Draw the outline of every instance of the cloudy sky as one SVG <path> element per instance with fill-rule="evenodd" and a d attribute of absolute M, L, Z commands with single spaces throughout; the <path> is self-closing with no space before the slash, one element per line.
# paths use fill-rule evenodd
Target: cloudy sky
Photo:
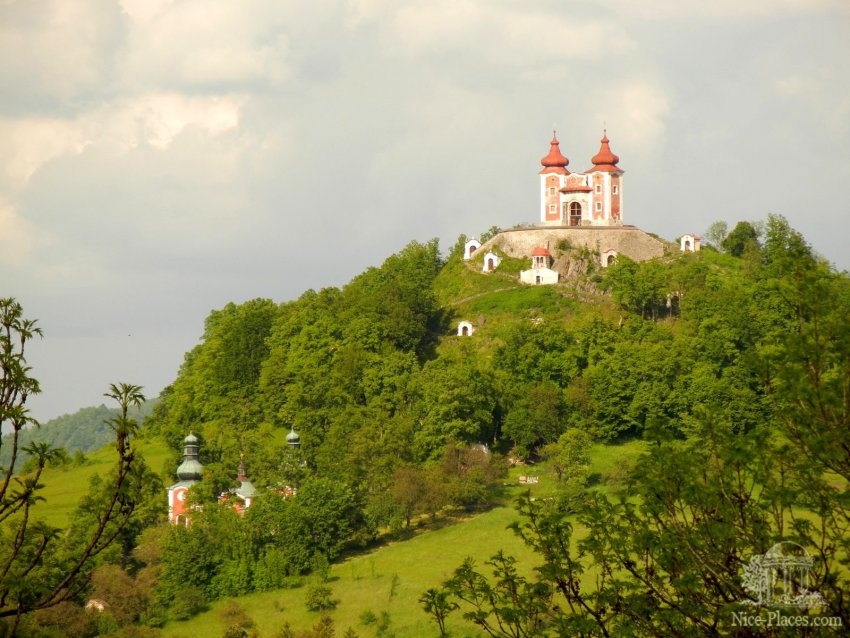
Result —
<path fill-rule="evenodd" d="M 551 0 L 0 0 L 0 296 L 15 296 L 46 333 L 29 355 L 44 392 L 30 403 L 36 417 L 45 419 L 99 402 L 110 381 L 135 382 L 153 396 L 173 379 L 186 351 L 197 343 L 209 310 L 258 296 L 288 301 L 307 289 L 339 285 L 414 240 L 438 237 L 446 249 L 458 235 L 537 220 L 539 162 L 556 127 L 572 170 L 588 169 L 604 125 L 625 170 L 624 221 L 671 239 L 685 232 L 701 233 L 714 220 L 759 220 L 771 212 L 783 215 L 841 270 L 850 267 L 846 243 L 850 236 L 850 4 L 845 0 L 647 0 L 631 2 Z"/>

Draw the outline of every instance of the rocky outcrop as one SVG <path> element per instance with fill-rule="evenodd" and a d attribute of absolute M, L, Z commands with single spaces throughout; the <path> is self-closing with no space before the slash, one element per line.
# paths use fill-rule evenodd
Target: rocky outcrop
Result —
<path fill-rule="evenodd" d="M 539 247 L 548 247 L 552 252 L 562 246 L 574 249 L 585 248 L 598 255 L 611 251 L 624 255 L 636 261 L 643 261 L 663 256 L 667 244 L 634 226 L 624 226 L 536 227 L 504 230 L 484 244 L 480 250 L 496 247 L 511 257 L 522 258 L 530 256 L 533 249 Z"/>

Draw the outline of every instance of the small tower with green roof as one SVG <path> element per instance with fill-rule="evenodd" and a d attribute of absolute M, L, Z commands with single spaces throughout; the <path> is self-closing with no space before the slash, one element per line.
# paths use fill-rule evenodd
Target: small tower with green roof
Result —
<path fill-rule="evenodd" d="M 300 436 L 296 432 L 292 426 L 289 433 L 286 436 L 286 442 L 290 447 L 295 448 L 300 448 Z"/>
<path fill-rule="evenodd" d="M 188 513 L 189 508 L 186 502 L 189 488 L 202 478 L 203 467 L 199 460 L 199 438 L 190 432 L 184 439 L 184 461 L 178 466 L 176 474 L 179 481 L 168 488 L 169 522 L 176 523 L 188 524 L 189 520 Z"/>

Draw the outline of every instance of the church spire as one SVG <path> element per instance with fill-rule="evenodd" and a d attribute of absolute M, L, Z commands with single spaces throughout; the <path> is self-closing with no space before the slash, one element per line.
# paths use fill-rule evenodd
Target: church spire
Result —
<path fill-rule="evenodd" d="M 201 480 L 203 467 L 199 461 L 199 439 L 190 432 L 184 439 L 184 460 L 177 469 L 177 477 L 182 481 L 197 481 Z"/>
<path fill-rule="evenodd" d="M 286 436 L 286 443 L 291 447 L 296 448 L 300 447 L 300 437 L 295 430 L 292 425 L 290 431 Z"/>
<path fill-rule="evenodd" d="M 556 131 L 553 131 L 553 137 L 550 143 L 550 149 L 548 155 L 541 159 L 541 164 L 544 168 L 540 172 L 541 174 L 550 173 L 568 174 L 566 167 L 569 163 L 569 159 L 561 153 L 559 146 L 559 142 L 557 138 Z"/>
<path fill-rule="evenodd" d="M 607 130 L 604 130 L 599 152 L 591 159 L 594 166 L 588 172 L 602 171 L 607 172 L 622 172 L 622 169 L 618 167 L 619 157 L 610 150 L 609 141 L 607 137 Z"/>
<path fill-rule="evenodd" d="M 240 460 L 238 468 L 238 474 L 237 478 L 240 482 L 244 482 L 248 480 L 247 478 L 246 469 L 245 458 L 244 453 L 240 453 Z"/>

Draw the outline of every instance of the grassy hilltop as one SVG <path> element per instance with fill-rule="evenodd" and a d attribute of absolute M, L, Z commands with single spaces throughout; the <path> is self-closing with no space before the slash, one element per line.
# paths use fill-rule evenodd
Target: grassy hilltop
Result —
<path fill-rule="evenodd" d="M 760 231 L 730 233 L 721 248 L 637 262 L 622 257 L 604 269 L 592 251 L 560 245 L 551 249 L 572 274 L 553 286 L 523 286 L 516 279 L 525 260 L 506 258 L 494 273 L 481 273 L 481 255 L 462 261 L 462 238 L 445 258 L 435 242 L 413 243 L 344 286 L 308 292 L 282 305 L 262 298 L 211 312 L 202 336 L 146 422 L 139 448 L 166 487 L 172 481 L 183 438 L 190 431 L 200 437 L 204 478 L 192 490 L 191 501 L 201 506 L 188 529 L 164 524 L 164 488 L 143 507 L 132 536 L 95 572 L 90 596 L 118 600 L 116 581 L 133 602 L 97 618 L 103 635 L 132 635 L 120 626 L 147 626 L 166 636 L 327 636 L 332 621 L 337 635 L 394 636 L 438 635 L 438 624 L 421 609 L 425 590 L 442 601 L 449 635 L 570 635 L 691 633 L 704 636 L 728 625 L 731 611 L 753 595 L 740 578 L 748 559 L 787 539 L 814 552 L 821 546 L 810 583 L 843 619 L 845 574 L 838 566 L 850 550 L 840 514 L 850 472 L 842 452 L 848 444 L 841 405 L 850 358 L 848 278 L 825 265 L 783 219 L 772 216 Z M 88 455 L 86 465 L 50 469 L 44 478 L 50 523 L 66 521 L 91 475 L 108 468 L 108 450 Z M 218 495 L 231 489 L 241 455 L 259 495 L 243 518 L 218 505 Z M 495 579 L 487 562 L 501 550 L 518 562 Z M 514 535 L 508 524 L 532 525 L 524 528 L 535 549 Z M 456 335 L 461 319 L 474 323 L 473 336 Z M 299 488 L 294 499 L 277 496 L 285 485 Z M 521 486 L 519 476 L 537 476 L 540 482 Z M 286 443 L 292 431 L 301 439 L 298 449 Z M 529 489 L 534 500 L 517 499 Z"/>

